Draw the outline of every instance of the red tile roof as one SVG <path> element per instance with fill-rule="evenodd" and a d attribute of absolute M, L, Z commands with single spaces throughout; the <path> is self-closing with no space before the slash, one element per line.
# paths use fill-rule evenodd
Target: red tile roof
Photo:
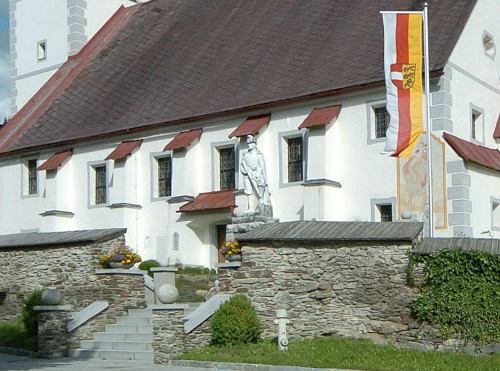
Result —
<path fill-rule="evenodd" d="M 56 153 L 50 157 L 50 158 L 37 168 L 38 171 L 48 170 L 52 170 L 57 168 L 62 165 L 64 161 L 72 156 L 72 150 L 69 150 L 65 151 Z"/>
<path fill-rule="evenodd" d="M 220 211 L 228 209 L 232 209 L 236 207 L 235 198 L 235 190 L 226 190 L 222 191 L 210 192 L 205 193 L 201 193 L 192 201 L 184 205 L 179 208 L 178 212 L 191 212 L 214 211 Z"/>
<path fill-rule="evenodd" d="M 337 118 L 340 113 L 342 106 L 340 105 L 333 106 L 320 108 L 315 108 L 298 127 L 300 129 L 304 128 L 308 128 L 318 126 L 322 126 L 330 124 L 333 120 Z"/>
<path fill-rule="evenodd" d="M 189 146 L 195 141 L 200 139 L 202 133 L 202 129 L 193 129 L 193 130 L 182 132 L 178 134 L 165 146 L 164 151 L 174 150 L 187 148 Z"/>
<path fill-rule="evenodd" d="M 271 114 L 249 117 L 236 128 L 229 136 L 229 138 L 236 137 L 243 137 L 249 135 L 254 135 L 258 134 L 261 129 L 265 126 L 268 125 L 271 119 Z"/>
<path fill-rule="evenodd" d="M 142 140 L 136 140 L 134 141 L 125 141 L 119 144 L 105 159 L 106 160 L 120 160 L 125 158 L 129 155 L 137 148 L 142 144 Z"/>
<path fill-rule="evenodd" d="M 478 145 L 462 139 L 445 132 L 442 136 L 450 146 L 463 160 L 475 163 L 500 172 L 500 151 L 490 148 Z"/>
<path fill-rule="evenodd" d="M 421 8 L 421 2 L 413 0 L 358 0 L 344 1 L 320 0 L 309 1 L 295 0 L 215 0 L 211 1 L 189 0 L 155 0 L 119 10 L 76 57 L 69 60 L 40 91 L 2 130 L 0 153 L 45 148 L 55 145 L 72 145 L 83 141 L 126 134 L 189 122 L 225 117 L 254 110 L 267 110 L 271 108 L 383 85 L 383 28 L 379 12 L 383 10 L 416 10 Z M 434 73 L 442 71 L 475 4 L 476 0 L 434 0 L 430 7 L 430 68 Z"/>
<path fill-rule="evenodd" d="M 500 113 L 497 121 L 496 127 L 494 131 L 493 137 L 496 139 L 500 139 Z"/>

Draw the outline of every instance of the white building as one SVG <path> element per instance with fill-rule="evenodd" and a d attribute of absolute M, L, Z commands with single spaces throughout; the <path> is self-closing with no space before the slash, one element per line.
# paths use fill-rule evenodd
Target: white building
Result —
<path fill-rule="evenodd" d="M 254 133 L 265 159 L 275 218 L 281 221 L 304 220 L 398 220 L 405 210 L 420 220 L 425 220 L 426 158 L 423 148 L 407 160 L 382 156 L 386 124 L 381 10 L 415 10 L 413 1 L 353 0 L 347 10 L 343 2 L 261 1 L 214 0 L 209 2 L 156 0 L 119 9 L 84 47 L 59 67 L 73 51 L 66 23 L 56 27 L 72 1 L 53 1 L 62 7 L 57 21 L 47 22 L 56 10 L 47 8 L 34 19 L 32 8 L 22 11 L 24 1 L 17 2 L 13 35 L 18 69 L 13 106 L 23 107 L 0 132 L 0 234 L 30 231 L 56 231 L 127 227 L 127 243 L 138 249 L 143 258 L 167 259 L 187 264 L 212 265 L 217 262 L 217 248 L 224 240 L 224 226 L 230 222 L 234 211 L 246 209 L 238 161 L 247 147 L 244 134 Z M 432 114 L 435 236 L 500 237 L 500 57 L 497 50 L 500 42 L 500 0 L 436 0 L 430 7 L 432 91 Z M 87 4 L 87 40 L 122 1 L 105 1 L 107 8 L 89 11 L 105 2 L 79 1 Z M 57 70 L 43 71 L 36 52 L 39 40 L 46 40 L 46 53 Z M 46 84 L 25 104 L 31 94 L 52 75 Z"/>

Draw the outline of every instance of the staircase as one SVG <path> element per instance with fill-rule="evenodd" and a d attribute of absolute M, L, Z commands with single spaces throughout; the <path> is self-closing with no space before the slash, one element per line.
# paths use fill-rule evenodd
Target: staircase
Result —
<path fill-rule="evenodd" d="M 152 319 L 152 311 L 147 309 L 131 309 L 127 316 L 119 318 L 116 324 L 110 324 L 105 326 L 105 332 L 94 333 L 94 339 L 82 341 L 80 349 L 70 350 L 69 357 L 128 360 L 132 359 L 153 362 L 152 334 L 153 330 Z"/>

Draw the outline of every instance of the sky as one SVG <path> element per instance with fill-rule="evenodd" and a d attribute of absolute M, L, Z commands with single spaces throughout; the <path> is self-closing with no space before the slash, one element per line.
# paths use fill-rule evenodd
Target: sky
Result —
<path fill-rule="evenodd" d="M 3 123 L 4 117 L 8 117 L 9 113 L 8 88 L 8 56 L 9 52 L 8 25 L 8 0 L 0 0 L 0 123 Z"/>

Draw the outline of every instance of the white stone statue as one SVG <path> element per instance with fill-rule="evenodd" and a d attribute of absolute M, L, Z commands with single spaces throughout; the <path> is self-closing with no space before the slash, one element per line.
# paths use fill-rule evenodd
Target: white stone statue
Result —
<path fill-rule="evenodd" d="M 240 170 L 243 176 L 244 186 L 244 191 L 248 198 L 248 215 L 260 215 L 268 217 L 272 217 L 272 207 L 270 198 L 270 194 L 268 186 L 265 162 L 263 155 L 257 147 L 256 140 L 253 135 L 247 135 L 247 142 L 249 149 L 243 154 L 240 167 Z"/>

